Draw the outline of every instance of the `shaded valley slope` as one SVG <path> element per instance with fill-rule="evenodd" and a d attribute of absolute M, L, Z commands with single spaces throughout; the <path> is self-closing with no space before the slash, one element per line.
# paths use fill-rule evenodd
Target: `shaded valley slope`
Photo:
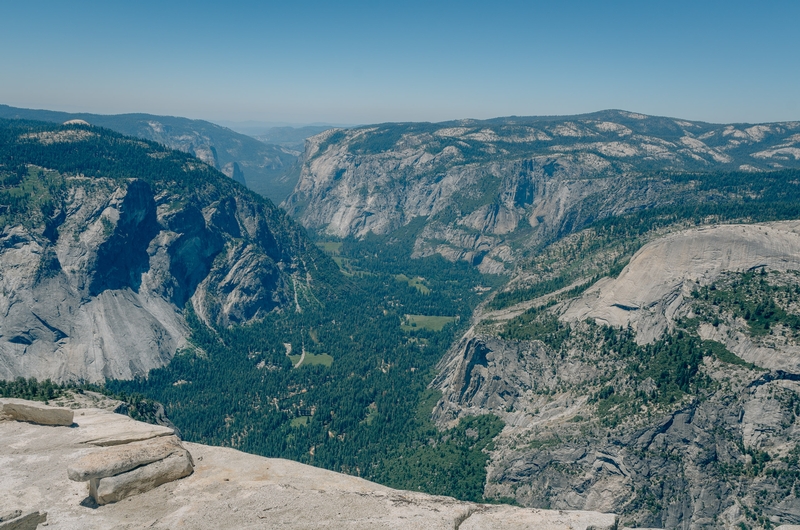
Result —
<path fill-rule="evenodd" d="M 248 322 L 295 303 L 297 284 L 306 284 L 331 262 L 306 240 L 304 234 L 273 205 L 192 156 L 105 130 L 82 125 L 56 126 L 33 122 L 2 121 L 0 151 L 0 217 L 3 221 L 1 256 L 0 378 L 9 379 L 20 376 L 43 379 L 100 381 L 113 378 L 129 379 L 166 364 L 178 350 L 187 346 L 189 331 L 184 311 L 185 306 L 201 321 L 214 326 Z"/>

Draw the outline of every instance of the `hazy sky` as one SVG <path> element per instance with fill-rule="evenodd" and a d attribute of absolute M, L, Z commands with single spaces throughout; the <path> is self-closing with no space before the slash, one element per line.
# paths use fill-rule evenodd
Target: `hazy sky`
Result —
<path fill-rule="evenodd" d="M 22 107 L 103 113 L 144 112 L 217 120 L 248 120 L 293 122 L 367 123 L 389 121 L 435 121 L 515 115 L 572 114 L 612 108 L 716 122 L 800 120 L 800 1 L 675 1 L 433 1 L 347 1 L 159 2 L 0 1 L 0 103 Z"/>

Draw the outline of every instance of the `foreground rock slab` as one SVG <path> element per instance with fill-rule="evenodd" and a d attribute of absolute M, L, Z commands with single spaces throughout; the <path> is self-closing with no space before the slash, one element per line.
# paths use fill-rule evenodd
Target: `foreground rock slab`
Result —
<path fill-rule="evenodd" d="M 162 460 L 174 454 L 186 453 L 176 436 L 170 436 L 119 445 L 91 453 L 83 457 L 69 466 L 67 470 L 69 479 L 79 482 L 115 476 L 145 465 Z"/>
<path fill-rule="evenodd" d="M 73 422 L 74 412 L 68 409 L 53 407 L 37 402 L 25 400 L 9 398 L 4 398 L 0 400 L 0 419 L 28 422 L 42 425 L 63 426 L 70 426 Z"/>
<path fill-rule="evenodd" d="M 131 420 L 127 416 L 106 411 L 102 414 L 91 412 L 93 409 L 77 411 L 76 422 L 81 426 L 77 433 L 83 443 L 104 447 L 127 444 L 134 442 L 162 436 L 170 436 L 175 434 L 174 430 L 168 427 L 144 423 Z"/>
<path fill-rule="evenodd" d="M 534 509 L 521 510 L 511 506 L 501 506 L 490 509 L 477 509 L 472 513 L 458 526 L 458 530 L 477 530 L 501 528 L 505 530 L 525 530 L 529 529 L 544 530 L 554 530 L 578 528 L 593 529 L 617 529 L 617 517 L 613 514 L 603 514 L 595 512 L 538 510 Z"/>
<path fill-rule="evenodd" d="M 10 512 L 0 513 L 0 530 L 35 530 L 40 523 L 46 522 L 47 518 L 47 514 L 43 512 L 34 512 L 23 514 L 22 510 L 14 510 Z"/>
<path fill-rule="evenodd" d="M 177 436 L 159 437 L 99 449 L 79 459 L 68 467 L 67 472 L 69 478 L 76 482 L 90 481 L 89 492 L 93 500 L 99 505 L 117 502 L 130 496 L 146 492 L 161 485 L 191 475 L 194 465 L 190 454 L 181 444 Z"/>
<path fill-rule="evenodd" d="M 462 502 L 451 498 L 391 489 L 365 480 L 281 459 L 270 459 L 247 454 L 231 449 L 184 443 L 195 462 L 194 474 L 182 479 L 166 483 L 122 501 L 91 508 L 86 483 L 74 482 L 67 477 L 67 463 L 77 461 L 90 454 L 117 448 L 102 448 L 86 443 L 104 422 L 117 423 L 126 433 L 147 431 L 150 427 L 119 415 L 95 409 L 76 411 L 76 427 L 49 427 L 17 422 L 0 422 L 0 512 L 19 509 L 24 513 L 46 510 L 48 527 L 71 529 L 163 529 L 284 528 L 301 529 L 344 528 L 360 530 L 379 528 L 405 530 L 416 528 L 451 530 L 455 528 L 505 530 L 528 528 L 560 530 L 610 530 L 617 526 L 617 518 L 612 514 L 540 510 Z M 122 491 L 127 474 L 140 473 L 157 464 L 177 469 L 172 456 L 114 476 L 97 479 L 97 496 L 104 497 L 107 485 L 112 491 Z"/>
<path fill-rule="evenodd" d="M 194 467 L 190 454 L 185 449 L 163 459 L 118 475 L 102 478 L 95 478 L 90 481 L 90 495 L 99 505 L 103 505 L 119 501 L 131 496 L 147 492 L 161 485 L 183 478 L 192 474 Z"/>

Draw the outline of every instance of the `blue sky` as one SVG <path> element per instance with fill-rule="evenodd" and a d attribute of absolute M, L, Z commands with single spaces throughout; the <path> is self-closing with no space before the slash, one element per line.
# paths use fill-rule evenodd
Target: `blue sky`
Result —
<path fill-rule="evenodd" d="M 611 108 L 715 122 L 755 122 L 800 120 L 800 45 L 797 39 L 800 1 L 583 1 L 535 2 L 412 1 L 182 2 L 72 2 L 32 0 L 0 3 L 0 103 L 23 107 L 103 113 L 146 112 L 215 120 L 290 122 L 366 123 L 390 121 L 432 121 L 512 115 L 573 114 Z"/>

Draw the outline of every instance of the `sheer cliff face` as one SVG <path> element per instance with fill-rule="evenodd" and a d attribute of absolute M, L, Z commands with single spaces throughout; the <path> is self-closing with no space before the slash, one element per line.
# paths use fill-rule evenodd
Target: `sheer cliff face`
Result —
<path fill-rule="evenodd" d="M 495 440 L 485 491 L 487 495 L 512 496 L 525 506 L 616 511 L 634 525 L 668 528 L 733 528 L 761 517 L 792 524 L 800 522 L 800 502 L 794 492 L 800 425 L 800 331 L 792 322 L 800 307 L 800 221 L 744 225 L 724 225 L 684 230 L 657 239 L 639 249 L 617 278 L 603 278 L 581 294 L 542 309 L 538 315 L 551 327 L 539 326 L 537 337 L 516 340 L 502 334 L 509 320 L 522 311 L 477 312 L 473 326 L 440 363 L 441 372 L 432 384 L 444 394 L 434 410 L 434 418 L 442 427 L 463 416 L 491 413 L 503 418 L 507 426 Z M 711 347 L 727 350 L 727 356 L 706 353 L 697 366 L 697 384 L 669 399 L 651 399 L 662 389 L 662 379 L 682 369 L 667 367 L 654 344 L 658 341 L 677 342 L 690 335 L 697 337 L 684 352 Z M 767 316 L 785 311 L 784 320 Z M 667 348 L 672 356 L 681 348 Z"/>
<path fill-rule="evenodd" d="M 242 195 L 209 202 L 189 200 L 163 193 L 156 197 L 148 184 L 137 179 L 123 182 L 100 178 L 90 179 L 72 178 L 55 240 L 21 226 L 7 226 L 0 237 L 0 313 L 0 379 L 31 375 L 40 379 L 100 381 L 106 378 L 131 378 L 167 363 L 189 333 L 182 311 L 188 302 L 202 321 L 215 325 L 242 323 L 258 318 L 287 302 L 290 296 L 287 277 L 293 265 L 266 225 L 263 207 Z"/>
<path fill-rule="evenodd" d="M 327 131 L 308 140 L 299 182 L 284 205 L 304 226 L 340 237 L 390 233 L 421 216 L 428 220 L 417 240 L 415 250 L 418 256 L 438 253 L 449 259 L 462 259 L 475 263 L 487 272 L 502 272 L 504 263 L 513 262 L 513 252 L 506 243 L 524 235 L 527 241 L 541 241 L 573 230 L 594 219 L 676 199 L 682 189 L 665 189 L 662 180 L 641 178 L 657 171 L 762 170 L 797 166 L 800 161 L 800 124 L 792 123 L 747 127 L 723 126 L 652 117 L 618 111 L 562 119 L 512 118 L 481 122 L 469 120 L 443 124 L 389 124 L 349 130 Z"/>
<path fill-rule="evenodd" d="M 0 175 L 6 204 L 0 210 L 6 223 L 0 235 L 0 378 L 33 377 L 40 379 L 101 381 L 107 378 L 133 378 L 165 365 L 186 342 L 189 331 L 184 313 L 188 306 L 208 326 L 227 326 L 256 320 L 294 300 L 293 283 L 310 281 L 305 265 L 322 270 L 315 247 L 307 243 L 302 231 L 271 204 L 193 158 L 161 147 L 88 127 L 48 127 L 5 122 L 0 147 Z M 40 189 L 26 195 L 26 189 Z"/>

